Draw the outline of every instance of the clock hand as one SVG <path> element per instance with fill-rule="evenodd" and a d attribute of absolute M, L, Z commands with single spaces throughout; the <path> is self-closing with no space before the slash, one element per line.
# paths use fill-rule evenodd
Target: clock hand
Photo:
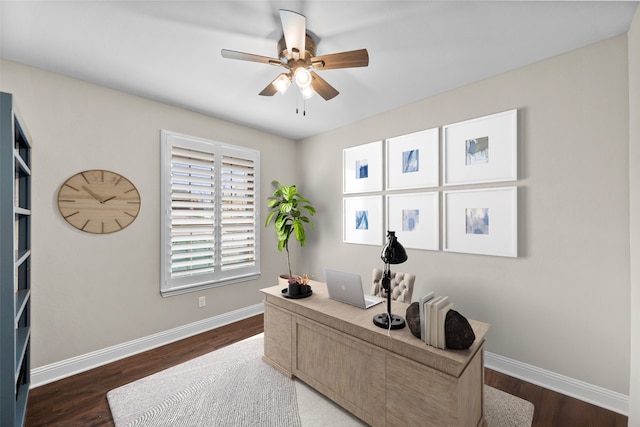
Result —
<path fill-rule="evenodd" d="M 86 191 L 94 198 L 100 202 L 102 205 L 104 202 L 100 197 L 87 187 L 88 186 L 83 185 L 82 188 Z"/>
<path fill-rule="evenodd" d="M 108 201 L 116 198 L 116 196 L 112 196 L 110 197 L 109 197 L 101 201 L 103 202 L 100 203 L 106 203 Z"/>

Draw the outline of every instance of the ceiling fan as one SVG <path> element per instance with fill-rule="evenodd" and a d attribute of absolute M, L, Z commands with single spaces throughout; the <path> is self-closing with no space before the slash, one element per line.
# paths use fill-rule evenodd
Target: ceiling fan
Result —
<path fill-rule="evenodd" d="M 283 29 L 283 36 L 277 43 L 278 58 L 274 58 L 230 50 L 222 49 L 221 53 L 224 58 L 249 61 L 284 67 L 287 71 L 281 74 L 266 86 L 259 94 L 263 96 L 273 96 L 276 92 L 285 93 L 293 80 L 300 90 L 304 99 L 308 99 L 315 92 L 326 100 L 330 100 L 340 93 L 313 70 L 322 70 L 368 66 L 369 59 L 367 49 L 362 49 L 325 55 L 316 56 L 316 44 L 306 31 L 306 20 L 305 16 L 293 11 L 281 9 L 279 13 Z"/>

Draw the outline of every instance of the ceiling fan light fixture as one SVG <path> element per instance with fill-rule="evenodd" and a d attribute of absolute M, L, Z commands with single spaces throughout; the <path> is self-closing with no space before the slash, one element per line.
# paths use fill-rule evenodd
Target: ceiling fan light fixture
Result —
<path fill-rule="evenodd" d="M 287 90 L 291 83 L 291 76 L 285 73 L 281 73 L 273 82 L 273 84 L 276 89 L 280 94 L 284 94 Z"/>
<path fill-rule="evenodd" d="M 304 88 L 310 87 L 312 79 L 311 73 L 307 69 L 303 67 L 299 67 L 295 70 L 294 75 L 296 83 L 301 89 Z"/>
<path fill-rule="evenodd" d="M 303 98 L 304 100 L 311 98 L 314 94 L 315 93 L 311 86 L 310 85 L 308 86 L 299 88 Z"/>

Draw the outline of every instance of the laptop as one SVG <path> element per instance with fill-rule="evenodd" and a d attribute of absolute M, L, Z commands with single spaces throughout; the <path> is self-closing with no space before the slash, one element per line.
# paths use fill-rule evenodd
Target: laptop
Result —
<path fill-rule="evenodd" d="M 361 275 L 329 269 L 325 269 L 325 274 L 329 297 L 331 299 L 359 307 L 363 309 L 367 309 L 384 301 L 384 299 L 375 296 L 365 295 L 362 286 Z"/>

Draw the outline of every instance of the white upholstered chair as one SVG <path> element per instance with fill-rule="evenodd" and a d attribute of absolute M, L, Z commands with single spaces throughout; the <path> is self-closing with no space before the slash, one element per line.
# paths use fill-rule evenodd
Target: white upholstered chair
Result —
<path fill-rule="evenodd" d="M 390 282 L 391 296 L 392 300 L 394 300 L 405 303 L 411 303 L 412 296 L 415 280 L 415 276 L 414 274 L 391 271 L 391 284 Z M 373 277 L 372 286 L 370 294 L 381 297 L 386 298 L 386 293 L 382 287 L 382 282 L 383 270 L 378 268 L 374 268 L 372 276 Z"/>

